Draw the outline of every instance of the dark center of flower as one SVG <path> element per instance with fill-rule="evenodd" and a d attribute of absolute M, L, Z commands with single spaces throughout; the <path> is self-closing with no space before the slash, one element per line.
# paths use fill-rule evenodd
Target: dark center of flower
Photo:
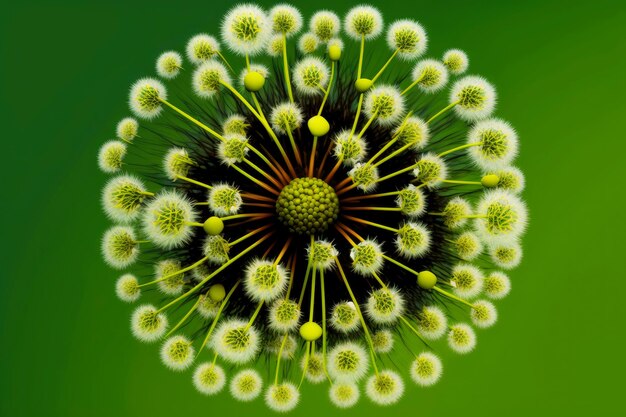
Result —
<path fill-rule="evenodd" d="M 296 178 L 283 188 L 276 202 L 276 211 L 281 222 L 293 233 L 310 235 L 325 231 L 337 218 L 339 211 L 339 201 L 334 189 L 321 179 L 315 178 Z"/>

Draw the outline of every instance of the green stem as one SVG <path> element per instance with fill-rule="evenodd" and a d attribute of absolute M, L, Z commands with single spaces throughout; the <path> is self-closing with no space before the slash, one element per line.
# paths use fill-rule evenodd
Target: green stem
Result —
<path fill-rule="evenodd" d="M 198 351 L 198 355 L 206 345 L 222 313 L 230 298 L 240 283 L 238 280 L 233 286 L 222 302 L 210 327 L 205 338 L 204 338 L 203 342 Z"/>
<path fill-rule="evenodd" d="M 460 302 L 472 308 L 472 309 L 475 308 L 474 305 L 463 299 L 454 295 L 454 294 L 448 292 L 442 289 L 437 286 L 434 286 L 433 289 L 443 295 L 449 298 Z"/>
<path fill-rule="evenodd" d="M 264 301 L 260 301 L 253 315 L 250 319 L 245 329 L 246 332 L 252 325 L 256 319 L 264 303 Z"/>
<path fill-rule="evenodd" d="M 335 61 L 332 61 L 331 66 L 331 72 L 328 85 L 327 86 L 323 99 L 318 112 L 318 115 L 321 115 L 325 104 L 328 98 L 334 77 L 335 69 Z"/>
<path fill-rule="evenodd" d="M 397 266 L 401 268 L 406 270 L 406 271 L 415 275 L 416 277 L 418 274 L 418 272 L 388 256 L 383 254 L 383 258 L 391 262 Z"/>
<path fill-rule="evenodd" d="M 290 102 L 294 104 L 294 100 L 290 78 L 289 71 L 289 67 L 287 53 L 287 46 L 286 33 L 283 33 L 283 46 L 282 44 L 283 52 L 283 58 L 284 76 Z"/>
<path fill-rule="evenodd" d="M 401 93 L 401 95 L 404 95 L 417 85 L 423 79 L 426 74 L 425 72 L 417 78 L 417 79 L 404 90 Z"/>
<path fill-rule="evenodd" d="M 150 282 L 145 283 L 138 286 L 140 288 L 150 285 L 158 283 L 191 270 L 202 264 L 208 260 L 208 257 L 204 257 L 198 261 L 193 264 L 189 266 L 157 279 Z"/>
<path fill-rule="evenodd" d="M 399 52 L 399 49 L 396 49 L 391 56 L 386 62 L 383 66 L 378 72 L 372 79 L 372 83 L 376 83 L 375 82 L 383 73 L 388 66 Z"/>
<path fill-rule="evenodd" d="M 222 141 L 225 141 L 225 138 L 221 135 L 185 112 L 167 101 L 159 97 L 158 100 L 172 109 L 190 121 L 203 129 L 216 138 Z"/>
<path fill-rule="evenodd" d="M 198 299 L 191 309 L 187 312 L 185 316 L 177 323 L 177 325 L 170 330 L 165 337 L 166 338 L 167 338 L 177 330 L 191 315 L 197 308 L 199 304 L 202 299 L 201 297 L 198 297 Z"/>
<path fill-rule="evenodd" d="M 194 180 L 185 176 L 180 175 L 176 175 L 176 179 L 180 179 L 193 184 L 209 189 L 212 189 L 213 187 L 209 185 L 196 180 Z"/>
<path fill-rule="evenodd" d="M 456 151 L 472 147 L 482 145 L 482 142 L 475 142 L 477 143 L 472 143 L 459 146 L 448 150 L 443 152 L 438 155 L 440 157 L 447 155 Z"/>
<path fill-rule="evenodd" d="M 429 119 L 428 120 L 426 123 L 427 125 L 429 124 L 438 117 L 444 113 L 451 109 L 455 106 L 460 103 L 460 100 L 454 101 L 456 102 L 451 103 L 447 106 L 441 110 Z"/>

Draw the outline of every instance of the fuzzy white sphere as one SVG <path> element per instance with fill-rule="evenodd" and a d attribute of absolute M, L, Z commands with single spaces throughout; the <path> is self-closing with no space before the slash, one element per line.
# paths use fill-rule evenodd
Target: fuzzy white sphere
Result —
<path fill-rule="evenodd" d="M 192 380 L 195 387 L 200 393 L 207 395 L 213 395 L 219 393 L 224 387 L 226 383 L 226 377 L 222 367 L 212 363 L 207 363 L 202 364 L 197 367 L 193 375 L 193 379 Z"/>
<path fill-rule="evenodd" d="M 400 375 L 395 372 L 388 370 L 382 370 L 368 379 L 366 383 L 365 390 L 367 397 L 373 402 L 379 405 L 390 405 L 399 401 L 404 392 L 404 383 Z"/>
<path fill-rule="evenodd" d="M 137 279 L 134 275 L 130 274 L 123 274 L 116 282 L 115 289 L 117 297 L 124 302 L 131 303 L 136 301 L 140 298 L 141 294 L 141 290 Z"/>
<path fill-rule="evenodd" d="M 192 82 L 192 87 L 197 95 L 204 98 L 211 98 L 219 91 L 222 86 L 222 83 L 228 84 L 232 83 L 229 73 L 224 65 L 217 61 L 211 60 L 200 65 L 194 72 Z"/>
<path fill-rule="evenodd" d="M 126 142 L 130 143 L 137 136 L 139 125 L 137 121 L 133 118 L 128 117 L 119 121 L 116 127 L 116 134 L 118 138 Z"/>
<path fill-rule="evenodd" d="M 132 227 L 122 226 L 114 226 L 106 231 L 103 237 L 101 245 L 101 249 L 105 262 L 110 266 L 117 269 L 122 269 L 132 264 L 136 261 L 139 254 L 139 247 L 136 241 L 136 237 Z"/>
<path fill-rule="evenodd" d="M 464 51 L 457 49 L 450 49 L 444 53 L 442 59 L 444 64 L 448 69 L 451 74 L 458 75 L 464 73 L 467 69 L 469 65 L 469 60 L 467 55 Z"/>
<path fill-rule="evenodd" d="M 222 39 L 229 49 L 235 53 L 241 55 L 255 55 L 263 51 L 272 32 L 272 27 L 264 10 L 257 6 L 252 4 L 243 4 L 234 7 L 227 13 L 223 20 L 221 28 Z"/>
<path fill-rule="evenodd" d="M 357 384 L 350 382 L 334 382 L 329 389 L 329 397 L 332 403 L 339 408 L 344 409 L 349 408 L 357 404 L 360 397 L 360 393 Z"/>
<path fill-rule="evenodd" d="M 298 9 L 291 5 L 287 4 L 280 4 L 273 7 L 268 13 L 273 32 L 279 34 L 283 34 L 287 37 L 290 37 L 297 33 L 301 30 L 303 23 L 302 15 Z"/>
<path fill-rule="evenodd" d="M 182 66 L 182 56 L 178 53 L 174 51 L 168 51 L 161 54 L 158 58 L 156 62 L 156 71 L 158 75 L 164 78 L 168 79 L 172 79 L 176 77 L 179 73 Z"/>
<path fill-rule="evenodd" d="M 147 204 L 143 214 L 143 228 L 144 232 L 153 243 L 161 248 L 168 249 L 179 247 L 189 242 L 194 233 L 189 223 L 197 221 L 197 213 L 193 207 L 193 203 L 186 197 L 182 195 L 177 191 L 172 190 L 170 191 L 165 191 L 155 197 Z"/>
<path fill-rule="evenodd" d="M 450 282 L 454 289 L 455 294 L 460 297 L 468 299 L 474 298 L 482 292 L 484 276 L 481 270 L 474 265 L 466 264 L 458 264 L 452 270 Z"/>
<path fill-rule="evenodd" d="M 487 328 L 492 326 L 496 323 L 498 316 L 497 311 L 493 303 L 485 300 L 480 300 L 473 303 L 473 307 L 470 314 L 471 319 L 474 325 L 479 328 Z"/>
<path fill-rule="evenodd" d="M 299 37 L 298 43 L 298 47 L 299 51 L 303 54 L 310 54 L 316 51 L 320 43 L 317 37 L 312 33 L 308 32 Z"/>
<path fill-rule="evenodd" d="M 350 9 L 344 19 L 344 29 L 348 36 L 355 40 L 359 41 L 363 38 L 368 40 L 378 37 L 382 31 L 383 27 L 383 19 L 379 10 L 369 5 L 359 5 Z"/>
<path fill-rule="evenodd" d="M 365 312 L 370 321 L 376 324 L 390 324 L 395 322 L 405 313 L 405 302 L 404 298 L 398 289 L 394 288 L 383 288 L 372 291 L 369 295 L 365 307 Z"/>
<path fill-rule="evenodd" d="M 234 186 L 228 184 L 220 183 L 212 186 L 208 193 L 208 202 L 210 210 L 217 216 L 226 216 L 238 213 L 243 203 L 240 191 Z"/>
<path fill-rule="evenodd" d="M 268 387 L 265 396 L 265 404 L 271 409 L 278 412 L 287 412 L 293 410 L 297 405 L 300 397 L 300 393 L 295 385 L 287 382 L 282 383 L 277 385 L 275 384 Z"/>
<path fill-rule="evenodd" d="M 232 378 L 229 388 L 231 395 L 237 400 L 245 402 L 251 401 L 258 397 L 261 392 L 263 384 L 263 380 L 257 371 L 253 369 L 247 369 L 239 372 Z"/>
<path fill-rule="evenodd" d="M 437 340 L 444 336 L 446 332 L 448 320 L 446 315 L 441 308 L 433 305 L 429 306 L 425 306 L 418 314 L 417 329 L 424 339 L 431 340 Z"/>
<path fill-rule="evenodd" d="M 299 305 L 295 301 L 287 299 L 278 299 L 271 306 L 268 313 L 268 324 L 270 328 L 276 331 L 284 333 L 297 330 L 302 313 Z"/>
<path fill-rule="evenodd" d="M 224 164 L 229 166 L 243 161 L 246 157 L 249 151 L 247 137 L 241 134 L 235 133 L 231 133 L 224 136 L 225 140 L 219 142 L 217 152 L 218 159 Z"/>
<path fill-rule="evenodd" d="M 222 320 L 216 329 L 213 337 L 210 343 L 218 355 L 227 361 L 236 364 L 243 364 L 251 361 L 256 357 L 260 349 L 260 336 L 257 329 L 253 326 L 247 328 L 248 322 L 237 318 Z"/>
<path fill-rule="evenodd" d="M 157 262 L 155 266 L 155 276 L 159 279 L 166 277 L 169 277 L 159 281 L 157 284 L 159 291 L 167 295 L 174 296 L 182 295 L 185 283 L 184 278 L 184 273 L 176 273 L 182 269 L 180 261 L 173 259 L 164 259 Z"/>
<path fill-rule="evenodd" d="M 322 10 L 317 12 L 311 17 L 309 27 L 311 32 L 318 38 L 320 42 L 327 42 L 338 34 L 341 28 L 341 23 L 339 17 L 333 12 L 326 10 Z"/>
<path fill-rule="evenodd" d="M 356 382 L 363 378 L 366 374 L 369 367 L 369 360 L 365 349 L 359 344 L 351 342 L 344 342 L 333 347 L 330 351 L 327 358 L 327 363 L 328 371 L 331 377 L 339 381 L 345 381 Z"/>
<path fill-rule="evenodd" d="M 167 100 L 167 91 L 164 85 L 156 79 L 152 78 L 143 78 L 135 82 L 131 87 L 129 97 L 129 103 L 131 111 L 137 116 L 144 119 L 149 120 L 156 118 L 162 112 L 162 105 L 160 100 Z"/>
<path fill-rule="evenodd" d="M 303 114 L 301 109 L 297 104 L 288 102 L 283 102 L 273 108 L 270 115 L 270 121 L 274 130 L 282 134 L 287 134 L 288 132 L 292 132 L 301 126 L 303 121 Z"/>
<path fill-rule="evenodd" d="M 336 134 L 333 140 L 334 144 L 333 153 L 337 159 L 343 161 L 344 165 L 349 166 L 353 166 L 358 163 L 362 162 L 367 153 L 367 144 L 364 137 L 359 137 L 356 135 L 351 133 L 351 131 L 346 129 Z"/>
<path fill-rule="evenodd" d="M 130 175 L 119 175 L 109 180 L 103 190 L 101 199 L 104 210 L 107 216 L 113 220 L 118 222 L 127 223 L 136 219 L 141 213 L 142 202 L 147 198 L 147 193 L 144 185 L 137 177 Z"/>
<path fill-rule="evenodd" d="M 451 325 L 447 339 L 449 347 L 458 354 L 465 354 L 470 352 L 476 347 L 476 336 L 474 330 L 469 325 L 462 323 Z"/>
<path fill-rule="evenodd" d="M 315 57 L 306 57 L 297 63 L 293 70 L 293 81 L 296 89 L 301 95 L 308 96 L 319 95 L 323 94 L 320 87 L 325 88 L 329 77 L 329 69 L 327 64 L 320 59 Z"/>
<path fill-rule="evenodd" d="M 246 267 L 244 281 L 244 288 L 246 293 L 252 300 L 257 302 L 261 301 L 268 302 L 273 301 L 285 291 L 288 280 L 288 275 L 286 269 L 281 265 L 273 262 L 260 259 L 255 259 Z"/>
<path fill-rule="evenodd" d="M 106 173 L 114 173 L 119 172 L 122 167 L 124 158 L 127 152 L 126 144 L 117 140 L 113 140 L 107 142 L 102 145 L 98 153 L 98 165 L 101 170 Z"/>
<path fill-rule="evenodd" d="M 527 223 L 527 211 L 525 203 L 514 194 L 504 190 L 496 190 L 487 191 L 479 201 L 476 208 L 476 212 L 485 216 L 480 218 L 475 219 L 475 228 L 480 237 L 487 243 L 491 244 L 508 243 L 514 241 L 524 233 Z"/>
<path fill-rule="evenodd" d="M 405 109 L 405 103 L 400 91 L 395 86 L 389 85 L 381 85 L 373 88 L 366 93 L 364 101 L 363 110 L 365 114 L 368 118 L 375 118 L 376 123 L 388 127 L 397 123 L 404 113 Z"/>
<path fill-rule="evenodd" d="M 350 250 L 350 257 L 352 261 L 352 267 L 354 271 L 364 276 L 370 276 L 380 271 L 383 265 L 383 254 L 382 247 L 375 240 L 369 239 L 361 242 Z"/>
<path fill-rule="evenodd" d="M 400 254 L 409 259 L 411 259 L 424 256 L 429 251 L 431 244 L 431 233 L 427 226 L 421 223 L 413 222 L 407 222 L 399 227 L 395 242 L 397 250 Z"/>
<path fill-rule="evenodd" d="M 511 283 L 509 277 L 505 274 L 501 272 L 495 271 L 489 274 L 484 280 L 484 292 L 487 297 L 497 300 L 506 297 L 510 293 L 511 287 Z"/>
<path fill-rule="evenodd" d="M 429 152 L 421 155 L 420 159 L 416 163 L 413 172 L 414 177 L 423 183 L 427 184 L 427 187 L 431 189 L 438 188 L 442 183 L 442 181 L 447 179 L 448 175 L 448 170 L 446 162 L 436 154 L 431 152 Z"/>
<path fill-rule="evenodd" d="M 428 143 L 430 136 L 430 134 L 428 126 L 424 120 L 416 116 L 412 116 L 405 119 L 398 127 L 394 129 L 393 134 L 396 138 L 399 144 L 403 146 L 408 145 L 412 145 L 410 148 L 418 151 L 424 148 Z"/>
<path fill-rule="evenodd" d="M 467 143 L 470 144 L 480 143 L 480 145 L 468 148 L 469 155 L 473 162 L 480 168 L 484 170 L 490 170 L 502 168 L 509 165 L 517 155 L 518 151 L 518 135 L 509 123 L 499 119 L 489 119 L 477 122 L 468 133 Z"/>
<path fill-rule="evenodd" d="M 434 385 L 440 379 L 443 369 L 442 363 L 438 356 L 429 352 L 421 352 L 416 358 L 411 365 L 410 372 L 411 377 L 416 384 L 424 387 Z"/>
<path fill-rule="evenodd" d="M 398 50 L 398 56 L 406 60 L 411 60 L 420 56 L 426 51 L 428 40 L 425 30 L 418 22 L 406 19 L 402 19 L 393 23 L 388 29 L 387 36 L 387 42 L 390 49 L 394 51 Z"/>
<path fill-rule="evenodd" d="M 195 65 L 200 65 L 214 58 L 220 50 L 220 46 L 217 40 L 212 36 L 205 34 L 199 34 L 192 37 L 188 42 L 186 46 L 186 54 L 188 59 Z"/>
<path fill-rule="evenodd" d="M 190 340 L 183 336 L 174 336 L 165 341 L 161 349 L 160 354 L 162 362 L 169 368 L 175 371 L 182 371 L 188 368 L 192 363 L 194 359 L 195 351 Z"/>
<path fill-rule="evenodd" d="M 430 94 L 435 93 L 444 88 L 448 81 L 449 77 L 447 68 L 439 61 L 432 59 L 426 59 L 418 62 L 414 68 L 412 74 L 413 81 L 419 80 L 417 83 L 418 88 L 422 91 Z"/>
<path fill-rule="evenodd" d="M 518 241 L 513 241 L 511 242 L 503 243 L 491 245 L 489 249 L 489 254 L 492 261 L 498 267 L 509 270 L 517 267 L 521 262 L 523 255 L 523 250 Z"/>
<path fill-rule="evenodd" d="M 495 109 L 497 98 L 495 88 L 483 78 L 478 76 L 465 76 L 453 84 L 450 93 L 450 103 L 458 102 L 454 109 L 458 117 L 463 120 L 468 122 L 472 122 L 489 117 Z"/>
<path fill-rule="evenodd" d="M 133 335 L 139 340 L 145 342 L 152 342 L 161 338 L 166 332 L 168 325 L 167 317 L 162 313 L 157 313 L 157 308 L 152 305 L 147 304 L 137 307 L 134 311 L 131 317 L 131 330 Z"/>
<path fill-rule="evenodd" d="M 331 327 L 340 332 L 345 333 L 351 332 L 359 328 L 360 324 L 360 319 L 353 302 L 340 302 L 334 306 L 331 312 L 329 320 Z"/>
<path fill-rule="evenodd" d="M 163 159 L 163 169 L 168 178 L 173 181 L 177 179 L 180 175 L 186 177 L 190 168 L 195 162 L 190 158 L 186 149 L 178 147 L 174 147 L 169 149 Z"/>

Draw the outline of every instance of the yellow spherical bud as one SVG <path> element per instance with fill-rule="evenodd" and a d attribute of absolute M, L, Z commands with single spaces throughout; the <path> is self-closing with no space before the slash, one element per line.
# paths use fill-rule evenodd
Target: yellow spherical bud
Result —
<path fill-rule="evenodd" d="M 307 124 L 312 135 L 318 137 L 326 135 L 330 131 L 330 126 L 327 120 L 323 116 L 316 115 L 308 120 Z"/>
<path fill-rule="evenodd" d="M 418 276 L 417 281 L 419 286 L 424 289 L 431 289 L 435 286 L 437 282 L 437 278 L 435 274 L 429 271 L 423 271 L 418 273 Z"/>
<path fill-rule="evenodd" d="M 244 85 L 247 91 L 252 92 L 256 92 L 262 89 L 265 83 L 265 79 L 262 74 L 256 71 L 250 71 L 245 75 L 244 80 Z"/>
<path fill-rule="evenodd" d="M 322 328 L 315 322 L 310 321 L 303 324 L 300 328 L 300 336 L 307 341 L 314 341 L 320 338 L 322 334 Z"/>
<path fill-rule="evenodd" d="M 340 58 L 342 53 L 341 48 L 337 45 L 332 45 L 328 48 L 329 58 L 333 61 L 338 61 Z"/>
<path fill-rule="evenodd" d="M 224 223 L 219 217 L 213 216 L 210 217 L 204 222 L 203 227 L 206 233 L 213 236 L 221 233 L 224 228 Z"/>
<path fill-rule="evenodd" d="M 208 291 L 209 298 L 214 302 L 219 302 L 223 300 L 226 294 L 224 286 L 221 284 L 215 284 L 210 287 Z"/>
<path fill-rule="evenodd" d="M 356 90 L 360 93 L 364 93 L 370 89 L 373 84 L 372 80 L 364 78 L 358 78 L 360 79 L 356 80 L 355 85 Z"/>
<path fill-rule="evenodd" d="M 494 174 L 490 174 L 483 177 L 482 176 L 481 183 L 482 185 L 487 188 L 492 188 L 497 186 L 500 180 L 498 176 Z"/>

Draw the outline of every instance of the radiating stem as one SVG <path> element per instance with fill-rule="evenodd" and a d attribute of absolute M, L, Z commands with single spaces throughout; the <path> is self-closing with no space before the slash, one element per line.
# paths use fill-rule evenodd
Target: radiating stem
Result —
<path fill-rule="evenodd" d="M 206 337 L 204 338 L 203 342 L 198 351 L 198 355 L 206 345 L 224 309 L 232 295 L 240 283 L 238 280 L 233 286 L 226 296 L 222 301 L 218 310 L 207 333 Z"/>
<path fill-rule="evenodd" d="M 209 189 L 212 189 L 213 187 L 209 185 L 196 180 L 194 180 L 185 176 L 180 175 L 176 175 L 176 179 L 180 179 L 193 184 Z"/>
<path fill-rule="evenodd" d="M 376 83 L 375 82 L 382 74 L 399 52 L 399 49 L 396 49 L 390 57 L 383 66 L 378 72 L 372 79 L 372 83 Z"/>
<path fill-rule="evenodd" d="M 443 157 L 444 156 L 454 152 L 460 150 L 476 146 L 479 146 L 483 144 L 482 142 L 475 142 L 477 143 L 472 143 L 459 146 L 448 150 L 443 152 L 438 155 L 439 157 Z"/>
<path fill-rule="evenodd" d="M 289 69 L 288 59 L 287 52 L 287 44 L 286 33 L 283 33 L 282 36 L 283 42 L 282 49 L 283 61 L 284 77 L 286 86 L 288 93 L 289 99 L 291 103 L 294 103 L 294 99 L 290 80 Z"/>
<path fill-rule="evenodd" d="M 428 120 L 426 123 L 428 125 L 438 117 L 454 107 L 455 106 L 460 103 L 460 99 L 456 101 L 451 103 L 447 106 L 441 110 L 429 119 Z"/>

